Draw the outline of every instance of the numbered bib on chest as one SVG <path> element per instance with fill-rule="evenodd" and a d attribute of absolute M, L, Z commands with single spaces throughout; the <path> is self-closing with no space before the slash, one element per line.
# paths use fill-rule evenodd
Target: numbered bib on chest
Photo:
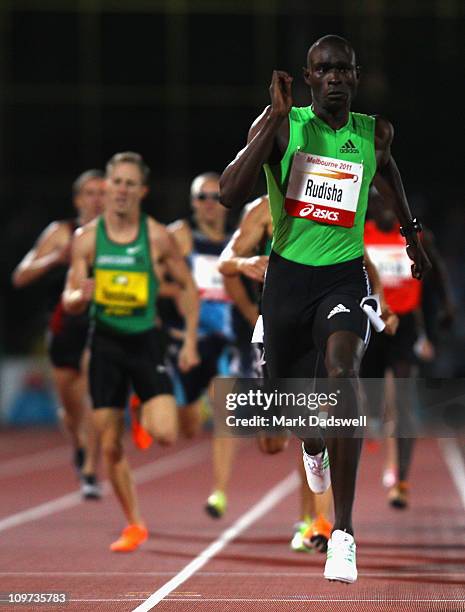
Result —
<path fill-rule="evenodd" d="M 411 270 L 412 263 L 407 254 L 405 249 L 405 245 L 371 245 L 367 247 L 368 255 L 377 269 L 384 287 L 395 287 L 401 284 L 403 281 L 412 279 Z"/>
<path fill-rule="evenodd" d="M 95 280 L 95 299 L 96 303 L 106 307 L 124 307 L 130 310 L 142 308 L 146 307 L 148 302 L 148 276 L 147 272 L 124 271 L 97 269 Z"/>
<path fill-rule="evenodd" d="M 350 162 L 308 153 L 296 152 L 294 156 L 285 201 L 285 209 L 288 215 L 299 218 L 303 218 L 320 223 L 349 227 L 353 227 L 363 176 L 363 164 Z"/>
<path fill-rule="evenodd" d="M 202 299 L 220 301 L 230 301 L 224 289 L 223 280 L 222 276 L 218 269 L 218 256 L 214 255 L 200 254 L 194 254 L 192 257 L 192 271 L 194 279 L 199 289 L 200 295 Z"/>

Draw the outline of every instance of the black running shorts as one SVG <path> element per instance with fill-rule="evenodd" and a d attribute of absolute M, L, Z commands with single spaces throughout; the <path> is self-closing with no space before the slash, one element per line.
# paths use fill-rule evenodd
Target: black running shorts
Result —
<path fill-rule="evenodd" d="M 164 332 L 154 328 L 142 333 L 124 335 L 96 328 L 92 334 L 91 345 L 91 356 L 89 370 L 89 384 L 93 407 L 97 409 L 103 407 L 124 409 L 131 386 L 143 403 L 161 394 L 173 394 L 173 387 L 167 372 L 167 366 L 165 362 L 165 350 L 166 342 Z"/>
<path fill-rule="evenodd" d="M 180 372 L 178 365 L 178 356 L 182 343 L 177 340 L 170 340 L 168 351 L 168 360 L 170 368 L 170 373 L 174 381 L 176 400 L 179 407 L 190 404 L 198 400 L 208 388 L 211 381 L 218 373 L 218 362 L 225 348 L 228 344 L 228 340 L 221 335 L 217 334 L 206 336 L 198 339 L 198 351 L 200 359 L 199 365 L 186 372 Z"/>
<path fill-rule="evenodd" d="M 88 340 L 89 322 L 87 314 L 74 316 L 72 315 L 63 314 L 60 319 L 60 324 L 52 326 L 48 333 L 47 340 L 47 345 L 50 361 L 55 368 L 69 368 L 79 372 L 81 369 L 81 364 L 82 356 Z"/>
<path fill-rule="evenodd" d="M 263 292 L 262 307 L 264 322 L 264 335 L 265 351 L 268 374 L 272 378 L 284 377 L 303 378 L 314 376 L 315 348 L 319 354 L 319 360 L 324 359 L 327 341 L 330 335 L 337 331 L 350 331 L 356 334 L 367 344 L 369 340 L 370 330 L 368 318 L 360 306 L 361 299 L 370 294 L 370 287 L 362 257 L 335 265 L 313 267 L 289 261 L 272 251 L 270 258 Z"/>
<path fill-rule="evenodd" d="M 384 333 L 374 334 L 369 346 L 363 358 L 361 368 L 361 376 L 364 378 L 383 378 L 386 370 L 392 368 L 401 363 L 415 364 L 416 360 L 413 348 L 418 336 L 417 335 L 415 318 L 413 313 L 409 313 L 399 316 L 399 325 L 396 333 L 393 337 Z"/>

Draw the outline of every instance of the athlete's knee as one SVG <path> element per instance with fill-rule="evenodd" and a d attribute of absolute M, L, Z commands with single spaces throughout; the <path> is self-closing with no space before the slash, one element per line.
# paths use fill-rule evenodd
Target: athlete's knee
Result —
<path fill-rule="evenodd" d="M 101 450 L 106 462 L 111 465 L 118 463 L 123 457 L 124 452 L 122 442 L 119 440 L 114 438 L 106 439 L 104 438 L 102 442 Z"/>
<path fill-rule="evenodd" d="M 162 446 L 169 446 L 173 445 L 176 441 L 177 437 L 177 431 L 173 428 L 159 429 L 153 432 L 152 434 L 156 442 Z"/>
<path fill-rule="evenodd" d="M 152 415 L 148 416 L 144 413 L 141 423 L 142 427 L 153 437 L 155 441 L 164 446 L 172 445 L 176 441 L 177 435 L 177 428 L 176 421 L 171 419 L 166 419 L 166 423 L 162 418 L 155 419 Z"/>
<path fill-rule="evenodd" d="M 186 409 L 182 409 L 178 412 L 179 418 L 179 425 L 182 436 L 188 439 L 190 439 L 198 435 L 200 431 L 201 427 L 201 419 L 200 410 L 192 409 L 193 410 Z"/>
<path fill-rule="evenodd" d="M 191 439 L 195 437 L 199 434 L 200 430 L 200 422 L 194 421 L 189 421 L 187 422 L 181 423 L 180 427 L 181 433 L 184 438 Z"/>
<path fill-rule="evenodd" d="M 289 438 L 286 434 L 276 435 L 272 435 L 260 434 L 257 436 L 257 440 L 259 448 L 262 453 L 271 455 L 276 454 L 283 451 L 287 448 L 289 442 Z"/>
<path fill-rule="evenodd" d="M 328 378 L 358 378 L 358 370 L 356 367 L 345 364 L 339 363 L 333 364 L 327 364 Z"/>

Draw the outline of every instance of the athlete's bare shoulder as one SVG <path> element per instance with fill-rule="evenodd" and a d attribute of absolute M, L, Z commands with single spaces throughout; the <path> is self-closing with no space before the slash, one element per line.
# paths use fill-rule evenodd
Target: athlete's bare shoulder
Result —
<path fill-rule="evenodd" d="M 98 217 L 84 225 L 76 229 L 74 233 L 74 237 L 77 238 L 82 236 L 81 240 L 85 240 L 91 238 L 95 238 L 99 217 Z"/>
<path fill-rule="evenodd" d="M 158 254 L 162 254 L 171 251 L 174 240 L 173 234 L 169 230 L 167 226 L 156 220 L 152 217 L 147 217 L 149 237 L 151 244 L 155 249 Z"/>
<path fill-rule="evenodd" d="M 88 223 L 76 229 L 73 236 L 73 252 L 90 259 L 92 259 L 95 253 L 96 235 L 98 217 Z"/>
<path fill-rule="evenodd" d="M 166 236 L 168 232 L 167 227 L 163 224 L 158 221 L 154 218 L 150 216 L 147 216 L 147 224 L 149 236 L 150 240 L 162 240 L 166 239 Z"/>
<path fill-rule="evenodd" d="M 192 250 L 192 230 L 188 223 L 185 219 L 174 221 L 174 222 L 168 225 L 168 230 L 175 239 L 184 257 L 185 256 L 189 255 Z"/>
<path fill-rule="evenodd" d="M 67 243 L 71 240 L 72 232 L 71 224 L 67 221 L 62 220 L 58 220 L 50 223 L 41 233 L 37 241 L 36 245 L 40 245 L 42 246 L 47 243 L 49 245 L 55 245 L 59 246 Z"/>
<path fill-rule="evenodd" d="M 385 148 L 390 146 L 392 142 L 394 135 L 394 129 L 392 123 L 387 119 L 379 115 L 375 115 L 375 140 L 376 148 L 379 149 Z"/>

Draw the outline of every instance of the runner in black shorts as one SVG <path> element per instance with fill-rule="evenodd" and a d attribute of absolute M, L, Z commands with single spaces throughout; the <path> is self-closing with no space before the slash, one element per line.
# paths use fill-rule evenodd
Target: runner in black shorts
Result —
<path fill-rule="evenodd" d="M 82 362 L 88 334 L 88 319 L 87 312 L 74 317 L 64 312 L 61 298 L 70 257 L 70 248 L 72 236 L 76 228 L 87 223 L 100 213 L 103 207 L 103 173 L 98 170 L 89 170 L 80 175 L 73 184 L 73 199 L 78 215 L 77 219 L 54 222 L 44 230 L 33 249 L 25 256 L 14 272 L 13 279 L 15 286 L 22 287 L 46 275 L 51 285 L 49 292 L 52 310 L 47 337 L 49 357 L 52 364 L 52 376 L 63 411 L 61 412 L 64 424 L 71 438 L 74 450 L 74 463 L 80 474 L 81 482 L 81 490 L 84 498 L 93 499 L 100 497 L 100 490 L 95 477 L 98 449 L 95 433 L 85 417 L 89 407 L 85 366 Z"/>
<path fill-rule="evenodd" d="M 340 331 L 353 333 L 367 345 L 370 335 L 369 321 L 360 306 L 360 300 L 371 292 L 367 275 L 363 267 L 363 257 L 339 264 L 316 267 L 291 262 L 272 251 L 264 288 L 263 303 L 263 312 L 266 323 L 265 332 L 265 349 L 267 364 L 270 376 L 297 378 L 304 378 L 308 376 L 308 363 L 312 353 L 316 348 L 323 356 L 326 352 L 327 339 L 333 334 Z"/>
<path fill-rule="evenodd" d="M 195 177 L 191 184 L 190 195 L 192 218 L 177 221 L 169 226 L 183 255 L 188 261 L 200 294 L 200 309 L 198 335 L 200 364 L 187 373 L 180 372 L 175 362 L 173 369 L 181 429 L 187 437 L 194 435 L 200 430 L 202 396 L 208 390 L 215 376 L 229 374 L 229 359 L 225 354 L 226 349 L 232 346 L 234 338 L 232 304 L 224 288 L 222 276 L 218 270 L 218 260 L 228 238 L 226 227 L 226 210 L 219 204 L 219 175 L 213 172 L 206 172 Z M 210 516 L 217 518 L 224 514 L 227 504 L 226 493 L 230 476 L 230 459 L 234 451 L 234 439 L 213 436 L 213 490 L 206 500 L 205 509 Z M 175 358 L 178 348 L 179 339 L 183 337 L 183 331 L 175 319 L 167 322 L 168 332 L 172 339 L 169 353 L 171 362 Z"/>
<path fill-rule="evenodd" d="M 284 71 L 274 71 L 270 88 L 271 104 L 251 126 L 247 144 L 223 173 L 221 180 L 221 201 L 228 207 L 239 207 L 249 198 L 264 165 L 273 224 L 273 253 L 270 258 L 263 298 L 265 349 L 270 377 L 312 375 L 304 363 L 315 345 L 324 359 L 330 386 L 344 385 L 333 416 L 351 418 L 357 416 L 359 400 L 358 374 L 369 328 L 358 301 L 368 293 L 362 263 L 363 249 L 363 229 L 370 184 L 373 180 L 392 196 L 404 233 L 408 238 L 408 254 L 414 262 L 411 273 L 420 278 L 429 263 L 417 236 L 420 226 L 411 215 L 397 167 L 391 155 L 393 127 L 386 119 L 351 112 L 350 108 L 358 86 L 359 71 L 351 45 L 341 37 L 330 35 L 319 39 L 310 47 L 303 77 L 310 90 L 313 105 L 301 108 L 294 107 L 291 88 L 293 78 Z M 347 428 L 346 437 L 305 437 L 304 458 L 310 488 L 316 493 L 325 491 L 332 481 L 335 512 L 334 530 L 328 545 L 328 555 L 324 574 L 327 579 L 352 583 L 357 579 L 355 542 L 353 537 L 352 512 L 361 440 L 352 436 L 352 428 Z M 295 343 L 297 354 L 290 349 Z"/>
<path fill-rule="evenodd" d="M 147 193 L 149 170 L 139 154 L 128 152 L 112 156 L 106 167 L 106 201 L 103 215 L 77 232 L 73 244 L 72 261 L 64 294 L 64 306 L 72 315 L 81 313 L 92 303 L 91 312 L 95 329 L 92 337 L 89 382 L 94 410 L 93 419 L 101 438 L 102 449 L 110 480 L 128 522 L 119 539 L 110 546 L 111 550 L 117 552 L 133 551 L 148 538 L 148 532 L 140 513 L 132 476 L 123 450 L 124 412 L 131 384 L 142 400 L 142 426 L 161 444 L 173 444 L 177 434 L 176 407 L 164 359 L 164 349 L 159 331 L 155 328 L 157 295 L 161 276 L 160 267 L 165 266 L 170 275 L 180 284 L 186 305 L 186 334 L 179 356 L 180 368 L 186 370 L 197 364 L 196 335 L 198 312 L 197 291 L 187 267 L 172 237 L 163 225 L 141 212 L 141 202 Z M 91 269 L 94 277 L 88 277 Z"/>

